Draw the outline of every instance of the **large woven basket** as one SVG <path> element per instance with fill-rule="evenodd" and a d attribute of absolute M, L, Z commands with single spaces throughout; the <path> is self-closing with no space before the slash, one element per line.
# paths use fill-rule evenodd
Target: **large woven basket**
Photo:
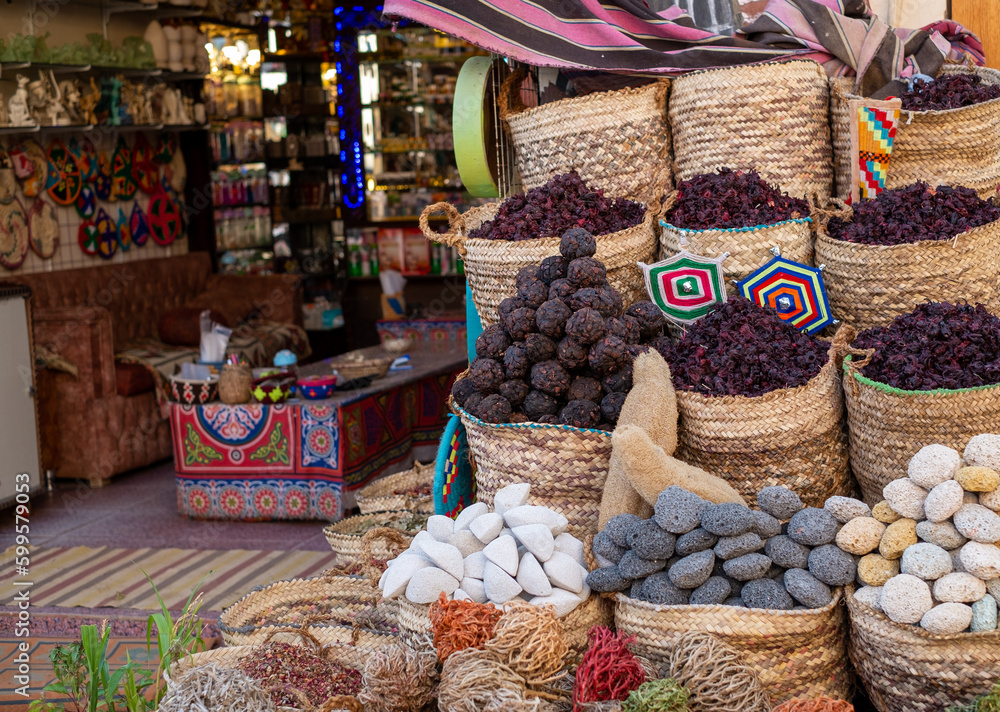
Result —
<path fill-rule="evenodd" d="M 677 390 L 677 401 L 679 414 L 677 458 L 728 480 L 748 502 L 754 502 L 758 492 L 766 486 L 779 485 L 795 490 L 808 506 L 821 506 L 829 496 L 852 494 L 840 370 L 840 362 L 853 335 L 850 327 L 841 327 L 830 348 L 828 360 L 819 373 L 805 384 L 796 388 L 779 390 L 756 397 L 730 396 L 707 396 L 696 392 Z"/>
<path fill-rule="evenodd" d="M 669 190 L 672 185 L 670 153 L 671 141 L 666 109 L 670 80 L 662 79 L 646 86 L 598 93 L 552 102 L 533 108 L 526 107 L 521 100 L 520 87 L 527 73 L 519 69 L 505 80 L 498 98 L 502 119 L 506 122 L 515 151 L 518 170 L 525 190 L 539 187 L 555 176 L 575 170 L 592 190 L 603 189 L 606 196 L 648 202 L 655 197 L 652 193 L 654 186 Z"/>
<path fill-rule="evenodd" d="M 348 560 L 358 560 L 363 550 L 363 537 L 366 532 L 372 529 L 389 526 L 399 529 L 404 535 L 411 538 L 425 525 L 428 515 L 402 510 L 355 515 L 324 527 L 323 532 L 333 551 Z M 390 557 L 392 551 L 384 541 L 377 541 L 372 551 L 374 557 L 383 560 Z"/>
<path fill-rule="evenodd" d="M 853 243 L 835 239 L 822 230 L 816 240 L 816 262 L 825 264 L 824 281 L 833 316 L 860 329 L 887 324 L 897 316 L 911 311 L 918 304 L 928 300 L 981 302 L 993 308 L 1000 304 L 1000 220 L 960 233 L 953 240 L 925 240 L 917 243 L 887 246 Z"/>
<path fill-rule="evenodd" d="M 434 502 L 433 493 L 426 495 L 413 495 L 405 493 L 423 487 L 433 487 L 435 467 L 433 463 L 425 465 L 417 462 L 412 469 L 383 477 L 359 490 L 356 497 L 357 504 L 362 514 L 384 511 L 402 510 L 430 514 L 434 514 Z"/>
<path fill-rule="evenodd" d="M 249 645 L 262 642 L 273 629 L 306 625 L 315 633 L 330 627 L 357 631 L 359 638 L 348 637 L 345 642 L 374 642 L 375 637 L 395 634 L 397 623 L 398 607 L 391 601 L 380 602 L 378 594 L 365 579 L 345 576 L 326 575 L 315 578 L 285 580 L 256 588 L 222 611 L 219 618 L 219 626 L 224 641 L 228 646 Z M 302 615 L 290 613 L 289 606 L 303 606 Z"/>
<path fill-rule="evenodd" d="M 582 540 L 597 533 L 600 504 L 607 475 L 611 448 L 610 432 L 568 426 L 531 423 L 498 425 L 484 422 L 455 405 L 465 429 L 472 457 L 475 464 L 478 499 L 492 507 L 495 492 L 510 484 L 527 483 L 531 485 L 529 503 L 550 508 L 566 517 L 569 522 L 568 532 Z"/>
<path fill-rule="evenodd" d="M 636 636 L 634 651 L 657 664 L 666 664 L 676 641 L 689 630 L 714 634 L 745 656 L 748 665 L 754 668 L 774 705 L 795 697 L 813 698 L 821 696 L 850 700 L 853 680 L 847 657 L 847 617 L 841 592 L 837 590 L 831 603 L 822 609 L 781 611 L 717 605 L 660 606 L 632 599 L 623 594 L 616 595 L 615 624 L 619 632 Z"/>
<path fill-rule="evenodd" d="M 476 208 L 461 215 L 449 203 L 436 203 L 425 208 L 420 219 L 420 227 L 428 239 L 456 247 L 463 256 L 466 274 L 476 308 L 484 327 L 497 322 L 497 308 L 502 300 L 516 294 L 515 278 L 522 267 L 540 264 L 544 258 L 559 254 L 560 237 L 541 237 L 532 240 L 514 241 L 466 238 L 467 233 L 493 218 L 499 208 L 499 202 Z M 660 209 L 648 209 L 643 223 L 621 231 L 596 237 L 597 249 L 595 257 L 605 264 L 609 283 L 620 293 L 626 307 L 637 301 L 647 298 L 642 273 L 636 263 L 656 261 L 657 247 L 655 228 Z M 449 216 L 449 231 L 443 234 L 436 233 L 429 227 L 428 218 L 442 209 Z"/>
<path fill-rule="evenodd" d="M 1000 183 L 1000 98 L 957 109 L 937 111 L 902 111 L 893 145 L 893 150 L 886 177 L 886 188 L 897 188 L 923 180 L 934 186 L 945 184 L 973 188 L 984 198 L 993 194 Z M 851 194 L 851 150 L 848 100 L 862 98 L 852 94 L 852 80 L 834 77 L 831 81 L 831 119 L 837 179 L 837 196 L 845 200 Z M 946 65 L 942 69 L 943 74 L 975 71 L 985 84 L 1000 84 L 1000 70 L 978 67 L 974 69 L 957 65 Z"/>
<path fill-rule="evenodd" d="M 668 112 L 670 120 L 675 160 L 675 180 L 679 181 L 723 167 L 756 169 L 765 180 L 779 185 L 791 195 L 798 197 L 817 197 L 823 204 L 833 191 L 833 171 L 829 119 L 829 89 L 827 75 L 819 63 L 803 60 L 730 67 L 689 73 L 675 79 L 672 85 Z"/>
<path fill-rule="evenodd" d="M 953 705 L 959 707 L 988 692 L 1000 676 L 1000 631 L 946 635 L 933 635 L 918 626 L 894 623 L 887 616 L 855 600 L 849 590 L 846 595 L 850 615 L 851 635 L 850 656 L 872 702 L 880 712 L 942 712 Z"/>
<path fill-rule="evenodd" d="M 968 389 L 921 391 L 904 391 L 866 378 L 861 371 L 870 359 L 863 351 L 844 358 L 844 383 L 850 438 L 850 456 L 853 472 L 861 487 L 864 500 L 872 507 L 883 499 L 882 490 L 889 482 L 906 476 L 909 460 L 919 449 L 930 444 L 943 444 L 962 452 L 970 439 L 977 434 L 1000 432 L 1000 384 Z"/>
<path fill-rule="evenodd" d="M 728 292 L 734 295 L 737 291 L 731 280 L 741 280 L 773 258 L 772 248 L 779 247 L 781 256 L 802 263 L 813 265 L 813 238 L 811 230 L 812 219 L 807 216 L 799 219 L 792 219 L 772 224 L 742 228 L 708 229 L 699 230 L 683 228 L 661 221 L 660 246 L 660 259 L 665 259 L 678 253 L 683 249 L 694 254 L 714 258 L 729 253 L 722 265 Z M 664 213 L 676 205 L 677 197 L 676 191 L 667 200 L 664 206 Z"/>

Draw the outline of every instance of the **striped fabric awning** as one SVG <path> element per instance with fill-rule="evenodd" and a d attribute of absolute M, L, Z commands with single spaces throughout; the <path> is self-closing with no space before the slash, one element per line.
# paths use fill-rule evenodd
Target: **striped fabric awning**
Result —
<path fill-rule="evenodd" d="M 865 87 L 878 89 L 893 79 L 919 73 L 934 75 L 946 58 L 961 59 L 965 52 L 982 64 L 982 48 L 975 36 L 953 22 L 942 22 L 921 30 L 893 29 L 868 13 L 864 0 L 771 0 L 763 15 L 734 38 L 698 29 L 691 18 L 676 7 L 657 13 L 642 0 L 385 0 L 385 15 L 409 18 L 489 50 L 535 66 L 637 74 L 663 74 L 797 57 L 811 58 L 823 64 L 831 75 L 872 75 Z"/>

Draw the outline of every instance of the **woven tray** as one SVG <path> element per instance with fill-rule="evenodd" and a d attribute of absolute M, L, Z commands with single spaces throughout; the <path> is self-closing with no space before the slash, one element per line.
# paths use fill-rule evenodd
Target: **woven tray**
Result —
<path fill-rule="evenodd" d="M 875 707 L 881 712 L 941 712 L 953 705 L 960 706 L 989 691 L 1000 675 L 1000 631 L 946 635 L 932 635 L 918 626 L 894 623 L 883 614 L 856 601 L 849 590 L 846 595 L 851 627 L 851 659 Z"/>
<path fill-rule="evenodd" d="M 958 109 L 936 111 L 914 111 L 902 110 L 886 178 L 886 188 L 899 188 L 921 180 L 935 186 L 944 184 L 973 188 L 985 199 L 993 194 L 1000 183 L 1000 98 Z M 831 120 L 837 180 L 837 196 L 844 200 L 851 194 L 851 151 L 848 100 L 862 98 L 852 94 L 853 79 L 831 78 Z M 976 72 L 985 84 L 1000 84 L 1000 71 L 982 67 L 971 68 L 961 65 L 944 65 L 941 74 Z"/>
<path fill-rule="evenodd" d="M 362 552 L 362 539 L 365 532 L 372 529 L 393 525 L 403 525 L 405 529 L 400 531 L 409 539 L 426 524 L 427 515 L 400 510 L 399 511 L 377 512 L 353 516 L 327 526 L 322 530 L 333 551 L 349 560 L 357 560 Z M 383 541 L 377 541 L 371 555 L 378 559 L 391 558 L 392 550 Z"/>
<path fill-rule="evenodd" d="M 888 482 L 906 476 L 909 459 L 926 444 L 939 443 L 962 452 L 972 436 L 984 433 L 1000 433 L 1000 384 L 970 389 L 923 391 L 904 391 L 868 379 L 860 373 L 870 358 L 867 352 L 855 351 L 844 359 L 844 382 L 850 439 L 850 458 L 853 472 L 861 487 L 864 500 L 872 507 L 883 499 L 882 490 Z"/>
<path fill-rule="evenodd" d="M 385 376 L 394 361 L 394 357 L 388 356 L 360 357 L 358 353 L 355 357 L 349 356 L 341 356 L 329 361 L 331 368 L 335 370 L 347 381 L 368 377 L 381 378 Z"/>
<path fill-rule="evenodd" d="M 262 642 L 273 629 L 306 626 L 315 633 L 329 627 L 357 632 L 357 639 L 351 635 L 339 642 L 376 643 L 375 637 L 390 636 L 396 634 L 398 609 L 393 601 L 379 602 L 378 590 L 373 590 L 368 581 L 357 577 L 326 575 L 314 578 L 286 580 L 255 588 L 223 611 L 218 620 L 224 642 L 229 646 L 250 645 Z M 302 603 L 331 609 L 294 617 L 281 609 L 285 606 Z M 332 631 L 338 637 L 343 638 L 344 630 Z"/>
<path fill-rule="evenodd" d="M 427 239 L 456 247 L 463 256 L 466 273 L 474 304 L 484 327 L 497 322 L 497 308 L 502 300 L 516 294 L 515 278 L 519 270 L 527 266 L 537 266 L 544 258 L 559 254 L 560 237 L 545 237 L 514 242 L 502 240 L 468 239 L 467 233 L 494 218 L 500 204 L 496 203 L 472 209 L 461 215 L 449 203 L 436 203 L 425 208 L 420 218 L 420 226 Z M 647 299 L 643 275 L 637 262 L 653 263 L 657 253 L 656 222 L 661 211 L 654 205 L 647 212 L 643 222 L 631 228 L 596 237 L 597 251 L 595 257 L 606 265 L 608 283 L 619 292 L 626 308 L 636 301 Z M 443 210 L 449 217 L 449 230 L 439 235 L 429 227 L 429 216 Z"/>
<path fill-rule="evenodd" d="M 717 605 L 660 606 L 632 599 L 621 593 L 615 597 L 615 625 L 620 632 L 636 636 L 635 651 L 660 666 L 668 661 L 674 642 L 688 631 L 710 632 L 743 654 L 748 664 L 756 670 L 774 705 L 796 697 L 812 698 L 826 696 L 841 699 L 851 699 L 853 676 L 848 663 L 847 649 L 847 617 L 842 595 L 838 589 L 832 602 L 822 609 L 794 611 L 776 611 Z"/>
<path fill-rule="evenodd" d="M 433 463 L 427 464 L 416 463 L 412 469 L 383 477 L 359 490 L 356 497 L 357 504 L 362 514 L 384 511 L 402 510 L 430 514 L 434 514 L 434 500 L 433 493 L 425 496 L 413 496 L 405 494 L 393 494 L 398 491 L 404 491 L 426 485 L 433 487 L 435 468 Z"/>

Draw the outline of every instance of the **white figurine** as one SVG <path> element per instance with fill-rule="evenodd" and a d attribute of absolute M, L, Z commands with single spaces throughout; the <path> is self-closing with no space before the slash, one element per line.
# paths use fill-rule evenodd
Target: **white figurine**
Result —
<path fill-rule="evenodd" d="M 71 124 L 82 124 L 87 123 L 80 109 L 81 90 L 78 80 L 64 80 L 59 85 L 59 90 L 62 97 L 62 102 Z"/>
<path fill-rule="evenodd" d="M 28 97 L 27 86 L 29 82 L 28 78 L 22 75 L 18 74 L 17 79 L 18 86 L 8 104 L 9 110 L 9 115 L 8 117 L 10 125 L 16 127 L 24 127 L 36 125 L 32 119 L 28 104 Z"/>

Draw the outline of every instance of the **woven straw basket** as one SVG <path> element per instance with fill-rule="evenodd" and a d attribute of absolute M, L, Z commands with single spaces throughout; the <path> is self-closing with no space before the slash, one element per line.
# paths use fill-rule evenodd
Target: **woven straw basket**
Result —
<path fill-rule="evenodd" d="M 1000 433 L 1000 384 L 968 389 L 924 391 L 904 391 L 868 379 L 860 372 L 870 359 L 866 352 L 857 351 L 844 359 L 844 382 L 850 437 L 850 458 L 853 472 L 861 487 L 864 501 L 872 507 L 883 499 L 882 490 L 889 482 L 906 476 L 909 461 L 918 450 L 928 444 L 942 444 L 962 452 L 972 436 L 984 433 Z"/>
<path fill-rule="evenodd" d="M 875 707 L 881 712 L 940 712 L 953 706 L 964 706 L 980 695 L 988 693 L 1000 674 L 1000 631 L 946 635 L 933 635 L 918 626 L 894 623 L 883 614 L 859 602 L 848 591 L 847 596 L 851 627 L 851 659 Z"/>
<path fill-rule="evenodd" d="M 796 491 L 807 505 L 822 507 L 828 496 L 852 494 L 839 363 L 853 335 L 850 327 L 841 327 L 831 345 L 828 361 L 817 375 L 805 384 L 796 388 L 779 390 L 756 397 L 730 396 L 709 396 L 682 390 L 677 391 L 679 417 L 677 458 L 728 480 L 748 502 L 754 502 L 758 492 L 766 486 L 781 485 Z"/>
<path fill-rule="evenodd" d="M 862 244 L 836 240 L 822 230 L 816 240 L 816 262 L 825 264 L 824 281 L 833 316 L 860 329 L 887 324 L 897 316 L 912 311 L 914 306 L 925 301 L 949 301 L 966 300 L 973 304 L 981 302 L 992 308 L 1000 304 L 1000 220 L 960 233 L 953 240 L 925 240 L 917 243 L 887 246 Z"/>
<path fill-rule="evenodd" d="M 682 248 L 694 254 L 714 258 L 729 253 L 723 264 L 727 290 L 731 295 L 737 292 L 732 280 L 742 279 L 774 257 L 771 248 L 778 247 L 782 257 L 806 264 L 813 265 L 813 241 L 810 217 L 800 219 L 792 219 L 773 224 L 742 228 L 712 229 L 697 230 L 678 227 L 661 220 L 660 249 L 660 259 L 665 259 L 679 253 Z M 667 200 L 664 206 L 664 213 L 676 205 L 678 193 L 674 192 Z"/>
<path fill-rule="evenodd" d="M 528 109 L 523 103 L 519 89 L 528 72 L 518 69 L 503 82 L 498 102 L 515 150 L 518 169 L 525 190 L 539 187 L 555 176 L 576 170 L 586 184 L 595 190 L 602 189 L 607 196 L 648 202 L 654 198 L 652 191 L 656 183 L 650 177 L 659 175 L 658 185 L 668 191 L 672 186 L 670 156 L 671 138 L 665 110 L 671 80 L 662 79 L 646 86 L 591 94 L 577 98 L 564 99 Z"/>
<path fill-rule="evenodd" d="M 252 370 L 247 364 L 224 364 L 222 369 L 219 381 L 219 398 L 222 403 L 233 405 L 249 402 L 252 382 Z"/>
<path fill-rule="evenodd" d="M 597 533 L 600 504 L 607 475 L 611 448 L 610 433 L 600 430 L 575 428 L 571 426 L 530 423 L 498 425 L 484 422 L 457 406 L 453 406 L 465 427 L 472 458 L 475 464 L 478 499 L 492 507 L 495 492 L 510 484 L 527 483 L 531 485 L 529 503 L 547 507 L 565 516 L 569 522 L 568 532 L 582 540 Z"/>
<path fill-rule="evenodd" d="M 674 177 L 677 182 L 724 167 L 756 169 L 766 181 L 779 185 L 795 197 L 818 197 L 822 204 L 833 191 L 833 171 L 829 119 L 829 89 L 827 75 L 819 64 L 804 59 L 693 72 L 674 79 L 668 109 L 675 157 Z"/>
<path fill-rule="evenodd" d="M 420 219 L 420 227 L 428 239 L 456 247 L 463 256 L 466 274 L 476 308 L 484 327 L 497 322 L 497 308 L 502 300 L 516 294 L 515 280 L 518 271 L 527 266 L 537 266 L 544 258 L 559 254 L 560 237 L 546 237 L 518 242 L 484 239 L 466 239 L 467 233 L 494 218 L 500 203 L 474 208 L 462 215 L 449 203 L 436 203 L 425 208 Z M 657 251 L 655 225 L 659 209 L 649 209 L 642 223 L 626 230 L 596 237 L 597 249 L 595 257 L 604 263 L 610 285 L 618 290 L 626 307 L 646 297 L 643 275 L 636 262 L 654 262 Z M 449 216 L 449 231 L 443 234 L 436 233 L 429 227 L 428 218 L 441 209 Z"/>
<path fill-rule="evenodd" d="M 616 595 L 615 624 L 619 632 L 636 636 L 634 651 L 658 665 L 667 663 L 673 646 L 685 632 L 694 631 L 714 634 L 743 654 L 748 665 L 755 669 L 774 706 L 794 697 L 812 698 L 825 696 L 850 700 L 853 680 L 847 653 L 847 616 L 839 588 L 831 603 L 824 608 L 812 610 L 777 611 L 718 605 L 696 605 L 662 606 L 632 599 L 623 594 Z"/>
<path fill-rule="evenodd" d="M 425 465 L 418 462 L 409 470 L 383 477 L 359 490 L 356 498 L 358 506 L 362 514 L 367 514 L 382 511 L 404 510 L 412 512 L 434 514 L 434 501 L 433 494 L 422 496 L 413 496 L 406 494 L 395 494 L 395 492 L 411 490 L 427 485 L 433 486 L 434 474 L 434 463 Z"/>
<path fill-rule="evenodd" d="M 943 184 L 973 188 L 984 198 L 993 194 L 1000 183 L 1000 98 L 957 109 L 935 111 L 902 111 L 886 178 L 886 187 L 891 189 L 923 181 L 935 186 Z M 831 82 L 831 119 L 837 179 L 837 196 L 845 200 L 851 194 L 851 150 L 848 100 L 862 98 L 851 93 L 853 80 L 833 78 Z M 944 65 L 942 74 L 976 71 L 986 84 L 1000 84 L 1000 71 L 979 67 L 973 69 L 962 65 Z"/>
<path fill-rule="evenodd" d="M 349 560 L 358 560 L 363 550 L 363 537 L 365 532 L 375 528 L 384 527 L 392 524 L 403 525 L 406 530 L 400 532 L 409 539 L 426 524 L 427 515 L 403 510 L 378 512 L 353 516 L 327 526 L 322 530 L 333 551 Z M 372 551 L 372 556 L 383 560 L 391 557 L 391 550 L 383 541 L 377 541 Z"/>
<path fill-rule="evenodd" d="M 307 579 L 296 579 L 280 581 L 255 589 L 224 610 L 219 617 L 219 626 L 225 643 L 230 646 L 255 644 L 263 641 L 271 631 L 280 628 L 308 626 L 313 633 L 329 634 L 328 629 L 346 639 L 339 642 L 359 643 L 368 647 L 384 636 L 393 635 L 397 624 L 397 606 L 391 602 L 378 602 L 378 592 L 373 590 L 369 582 L 361 578 L 331 575 Z M 330 610 L 305 617 L 301 623 L 292 623 L 282 617 L 280 606 L 301 602 L 327 606 Z M 357 631 L 358 638 L 353 638 L 350 631 Z"/>

